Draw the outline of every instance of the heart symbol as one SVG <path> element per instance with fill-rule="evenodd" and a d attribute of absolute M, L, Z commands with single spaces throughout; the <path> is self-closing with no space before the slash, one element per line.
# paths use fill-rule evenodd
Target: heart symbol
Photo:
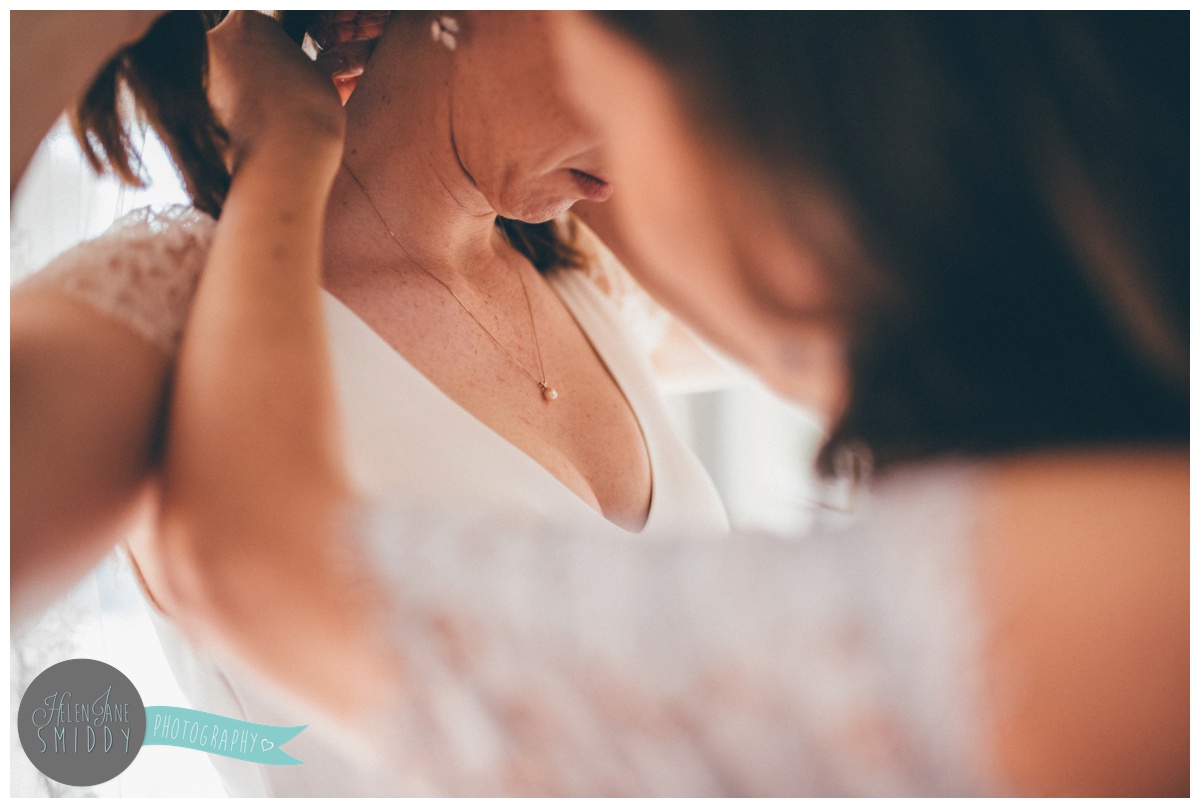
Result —
<path fill-rule="evenodd" d="M 264 752 L 274 748 L 275 744 L 265 738 L 261 740 L 261 747 Z"/>

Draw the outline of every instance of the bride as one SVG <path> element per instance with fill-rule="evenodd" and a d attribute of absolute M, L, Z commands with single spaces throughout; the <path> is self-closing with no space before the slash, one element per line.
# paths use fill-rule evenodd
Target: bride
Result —
<path fill-rule="evenodd" d="M 332 439 L 335 366 L 323 357 L 318 227 L 343 158 L 338 110 L 280 44 L 271 69 L 229 89 L 226 116 L 288 106 L 328 124 L 303 152 L 304 174 L 286 170 L 286 150 L 259 149 L 237 171 L 180 355 L 159 547 L 189 630 L 213 633 L 276 680 L 364 728 L 403 769 L 393 787 L 454 793 L 867 794 L 1178 794 L 1188 792 L 1187 355 L 1173 290 L 1187 285 L 1186 188 L 1175 175 L 1187 152 L 1186 29 L 1175 21 L 1081 17 L 662 15 L 569 15 L 563 23 L 563 56 L 582 98 L 611 134 L 618 209 L 645 282 L 782 387 L 800 391 L 831 341 L 844 347 L 852 374 L 830 450 L 867 441 L 880 473 L 854 515 L 801 540 L 753 535 L 736 542 L 617 541 L 581 526 L 415 505 L 356 510 Z M 307 406 L 266 423 L 247 416 L 286 393 Z M 247 51 L 234 41 L 221 56 L 235 66 Z"/>
<path fill-rule="evenodd" d="M 328 356 L 338 376 L 336 395 L 261 397 L 245 416 L 257 421 L 305 423 L 314 418 L 329 426 L 327 450 L 346 466 L 350 490 L 363 497 L 396 492 L 452 510 L 484 507 L 644 538 L 666 531 L 718 532 L 728 526 L 714 486 L 670 424 L 646 358 L 632 340 L 622 309 L 629 284 L 621 267 L 586 228 L 561 216 L 578 200 L 604 201 L 610 194 L 597 131 L 570 107 L 552 63 L 547 16 L 532 13 L 464 14 L 454 18 L 399 12 L 389 20 L 343 117 L 302 117 L 280 104 L 228 117 L 234 177 L 277 171 L 278 186 L 231 197 L 221 216 L 245 223 L 244 212 L 267 217 L 240 231 L 240 246 L 265 258 L 322 252 L 320 301 L 294 299 L 296 313 L 321 319 L 321 347 L 271 327 L 285 353 L 275 371 L 286 377 L 288 364 Z M 15 364 L 49 375 L 57 368 L 26 351 L 52 335 L 65 347 L 75 343 L 98 375 L 56 380 L 92 410 L 80 437 L 93 449 L 71 465 L 79 472 L 40 486 L 34 459 L 58 444 L 54 412 L 37 412 L 18 422 L 26 441 L 15 455 L 13 476 L 36 495 L 14 497 L 14 548 L 37 546 L 39 537 L 108 528 L 141 498 L 152 475 L 156 424 L 163 410 L 162 386 L 195 288 L 223 297 L 226 278 L 202 271 L 220 227 L 205 213 L 188 210 L 131 223 L 68 253 L 13 293 Z M 157 626 L 180 683 L 197 708 L 264 723 L 313 725 L 290 747 L 306 766 L 262 771 L 236 761 L 215 761 L 231 794 L 325 794 L 349 765 L 312 714 L 294 711 L 232 662 L 197 653 L 176 631 L 193 619 L 179 603 L 178 572 L 168 569 L 154 540 L 136 542 L 131 550 L 148 595 L 165 618 Z M 225 41 L 271 48 L 258 15 L 233 13 L 210 34 L 210 47 L 222 56 Z M 211 64 L 215 106 L 226 109 L 230 73 L 260 71 L 251 47 Z M 101 484 L 88 471 L 104 474 L 103 505 L 86 514 L 51 510 L 48 489 L 75 501 Z M 300 228 L 294 241 L 267 243 L 254 232 L 291 216 Z M 319 209 L 288 204 L 318 190 L 329 198 Z M 231 512 L 195 511 L 217 532 Z M 171 393 L 185 409 L 191 397 L 186 384 Z M 328 606 L 306 597 L 316 621 Z M 250 483 L 269 497 L 271 478 Z M 327 160 L 337 156 L 339 171 L 327 176 Z M 324 148 L 329 133 L 337 134 L 338 149 Z M 239 317 L 235 295 L 225 316 Z"/>

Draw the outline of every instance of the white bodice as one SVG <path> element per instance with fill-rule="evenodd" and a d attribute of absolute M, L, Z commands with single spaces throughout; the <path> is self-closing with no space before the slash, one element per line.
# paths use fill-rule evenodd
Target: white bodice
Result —
<path fill-rule="evenodd" d="M 324 293 L 324 302 L 352 474 L 359 489 L 371 498 L 385 498 L 398 492 L 417 501 L 438 503 L 450 508 L 485 508 L 618 530 L 537 462 L 503 438 L 435 386 L 332 294 Z M 624 393 L 641 427 L 650 461 L 653 491 L 648 519 L 640 535 L 650 535 L 663 530 L 708 530 L 728 527 L 723 509 L 709 477 L 671 424 L 646 360 L 631 345 L 619 316 L 585 272 L 567 271 L 550 275 L 550 284 L 567 306 Z M 554 406 L 568 405 L 563 398 Z"/>

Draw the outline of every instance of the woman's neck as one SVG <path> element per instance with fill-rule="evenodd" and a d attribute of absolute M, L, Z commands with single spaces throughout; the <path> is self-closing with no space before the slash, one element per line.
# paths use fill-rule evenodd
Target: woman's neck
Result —
<path fill-rule="evenodd" d="M 379 264 L 414 264 L 446 280 L 458 276 L 470 283 L 473 273 L 487 272 L 510 251 L 495 225 L 495 214 L 460 163 L 453 138 L 449 83 L 451 53 L 436 46 L 420 34 L 424 26 L 400 23 L 400 30 L 386 32 L 347 106 L 347 132 L 343 166 L 331 193 L 325 236 L 326 273 L 348 273 Z"/>

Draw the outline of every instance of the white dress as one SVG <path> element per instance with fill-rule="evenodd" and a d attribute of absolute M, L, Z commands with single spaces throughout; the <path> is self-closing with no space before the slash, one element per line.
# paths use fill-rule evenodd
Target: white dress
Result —
<path fill-rule="evenodd" d="M 619 308 L 645 307 L 610 254 L 595 241 L 595 258 L 586 269 L 551 274 L 549 279 L 625 395 L 644 435 L 651 468 L 653 493 L 647 522 L 641 533 L 631 534 L 611 524 L 540 465 L 469 413 L 417 371 L 336 297 L 326 292 L 323 297 L 349 467 L 359 491 L 373 498 L 397 493 L 448 512 L 482 509 L 521 518 L 553 520 L 640 542 L 656 535 L 721 532 L 729 525 L 712 481 L 672 426 L 655 386 L 647 357 L 635 345 Z M 53 285 L 114 317 L 168 353 L 175 351 L 215 226 L 212 219 L 185 207 L 157 214 L 142 210 L 123 219 L 106 235 L 68 251 L 24 283 Z M 194 708 L 261 723 L 310 726 L 285 747 L 305 764 L 288 767 L 263 766 L 216 756 L 211 757 L 231 796 L 344 796 L 395 793 L 395 780 L 377 767 L 358 767 L 351 743 L 311 710 L 292 704 L 230 660 L 217 661 L 194 649 L 169 622 L 156 615 L 156 626 L 179 683 Z M 634 321 L 651 332 L 657 327 L 653 317 L 640 316 Z"/>

